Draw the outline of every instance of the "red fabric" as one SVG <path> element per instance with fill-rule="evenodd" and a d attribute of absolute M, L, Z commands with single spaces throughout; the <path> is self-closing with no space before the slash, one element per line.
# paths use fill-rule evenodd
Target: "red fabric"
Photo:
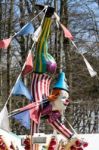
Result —
<path fill-rule="evenodd" d="M 49 86 L 51 81 L 51 77 L 46 74 L 41 74 L 33 73 L 32 85 L 31 86 L 31 91 L 35 102 L 40 104 L 40 101 L 42 104 L 43 99 L 46 99 L 49 93 Z M 34 109 L 30 110 L 30 116 L 33 121 L 34 119 L 34 122 L 38 124 L 40 119 L 40 115 L 41 115 L 39 111 L 39 108 L 37 107 Z"/>
<path fill-rule="evenodd" d="M 39 122 L 39 118 L 40 114 L 39 109 L 39 103 L 35 102 L 32 103 L 27 105 L 27 106 L 20 108 L 20 111 L 24 111 L 29 110 L 31 120 L 33 120 L 37 125 Z"/>
<path fill-rule="evenodd" d="M 67 128 L 57 119 L 53 120 L 55 121 L 50 121 L 50 119 L 48 119 L 48 123 L 61 134 L 65 137 L 69 139 L 70 138 L 72 137 L 73 133 Z"/>
<path fill-rule="evenodd" d="M 40 119 L 40 115 L 39 106 L 38 106 L 34 108 L 29 110 L 30 114 L 31 121 L 32 119 L 37 125 L 39 123 Z"/>
<path fill-rule="evenodd" d="M 68 29 L 67 29 L 62 23 L 61 26 L 64 32 L 64 35 L 65 37 L 70 39 L 71 41 L 73 38 L 73 37 Z"/>
<path fill-rule="evenodd" d="M 5 39 L 0 41 L 0 48 L 4 48 L 7 49 L 10 43 L 12 38 L 8 38 L 10 39 Z"/>
<path fill-rule="evenodd" d="M 35 103 L 31 103 L 27 105 L 21 108 L 20 107 L 20 111 L 23 111 L 28 110 L 34 108 L 36 104 Z"/>
<path fill-rule="evenodd" d="M 25 65 L 23 70 L 22 73 L 23 76 L 29 73 L 33 70 L 33 60 L 32 51 L 30 51 L 26 59 Z"/>

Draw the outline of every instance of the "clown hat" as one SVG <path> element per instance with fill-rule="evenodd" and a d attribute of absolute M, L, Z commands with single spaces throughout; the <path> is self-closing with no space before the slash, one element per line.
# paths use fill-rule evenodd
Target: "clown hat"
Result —
<path fill-rule="evenodd" d="M 56 89 L 54 88 L 58 89 L 62 89 L 68 91 L 69 86 L 67 84 L 67 80 L 65 76 L 65 73 L 63 72 L 61 72 L 58 77 L 58 79 L 53 88 Z"/>

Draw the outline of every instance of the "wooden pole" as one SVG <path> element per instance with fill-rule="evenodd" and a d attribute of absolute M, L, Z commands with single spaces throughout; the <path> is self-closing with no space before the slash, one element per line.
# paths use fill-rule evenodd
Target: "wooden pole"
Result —
<path fill-rule="evenodd" d="M 33 120 L 31 120 L 31 124 L 30 135 L 30 150 L 34 149 L 33 148 Z"/>

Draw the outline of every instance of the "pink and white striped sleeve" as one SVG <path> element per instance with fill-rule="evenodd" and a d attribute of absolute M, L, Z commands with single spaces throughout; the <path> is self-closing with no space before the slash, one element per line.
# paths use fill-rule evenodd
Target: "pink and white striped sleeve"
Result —
<path fill-rule="evenodd" d="M 55 129 L 58 131 L 56 132 L 58 132 L 68 139 L 70 139 L 73 135 L 73 133 L 67 128 L 57 119 L 57 120 L 52 121 L 48 120 L 50 125 Z"/>

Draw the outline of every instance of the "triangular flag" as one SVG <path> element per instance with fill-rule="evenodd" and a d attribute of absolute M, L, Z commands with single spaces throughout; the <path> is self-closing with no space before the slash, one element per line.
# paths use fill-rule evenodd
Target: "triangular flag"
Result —
<path fill-rule="evenodd" d="M 8 39 L 1 40 L 0 43 L 0 48 L 4 48 L 7 49 L 10 43 L 12 38 L 8 38 Z"/>
<path fill-rule="evenodd" d="M 4 106 L 4 107 L 0 113 L 0 128 L 9 132 L 10 130 L 9 124 L 8 113 L 6 106 Z"/>
<path fill-rule="evenodd" d="M 19 32 L 17 32 L 15 36 L 18 35 L 24 35 L 33 34 L 34 30 L 34 28 L 31 22 L 29 23 L 28 23 L 24 26 L 22 28 Z"/>
<path fill-rule="evenodd" d="M 13 116 L 15 119 L 19 121 L 22 125 L 28 129 L 30 129 L 30 118 L 29 111 L 25 111 L 23 112 L 22 112 L 18 114 Z"/>
<path fill-rule="evenodd" d="M 33 70 L 33 60 L 32 51 L 30 50 L 25 62 L 25 65 L 22 72 L 22 75 L 25 75 L 29 73 Z"/>
<path fill-rule="evenodd" d="M 62 29 L 63 29 L 64 33 L 64 35 L 65 37 L 70 39 L 71 41 L 73 38 L 73 37 L 68 29 L 62 24 L 60 24 Z"/>
<path fill-rule="evenodd" d="M 34 42 L 37 42 L 41 34 L 42 29 L 41 24 L 33 34 L 33 37 L 32 38 Z"/>
<path fill-rule="evenodd" d="M 83 58 L 88 70 L 91 77 L 93 77 L 97 75 L 97 72 L 93 70 L 93 68 L 92 67 L 84 56 L 83 54 L 82 56 Z"/>
<path fill-rule="evenodd" d="M 24 84 L 22 80 L 23 79 L 19 79 L 14 86 L 12 92 L 13 95 L 22 95 L 26 96 L 27 99 L 32 100 L 33 100 L 33 99 L 30 93 L 27 88 Z"/>

